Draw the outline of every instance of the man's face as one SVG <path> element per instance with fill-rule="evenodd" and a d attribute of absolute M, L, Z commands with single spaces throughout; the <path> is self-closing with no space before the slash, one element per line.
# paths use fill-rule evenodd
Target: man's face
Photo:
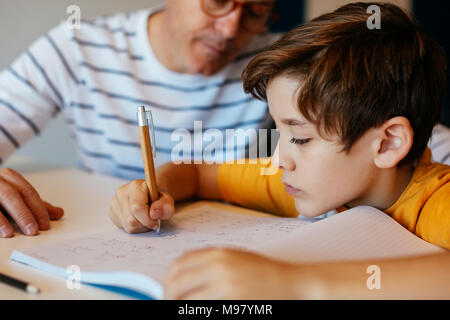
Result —
<path fill-rule="evenodd" d="M 242 17 L 246 14 L 245 9 L 241 6 L 237 6 L 234 10 L 223 16 L 219 17 L 212 17 L 203 11 L 202 6 L 202 0 L 167 0 L 167 7 L 168 23 L 170 30 L 170 34 L 173 35 L 176 52 L 172 53 L 176 56 L 178 66 L 180 66 L 184 73 L 210 75 L 217 72 L 236 57 L 259 31 L 250 31 L 242 26 Z M 264 0 L 271 7 L 275 1 L 273 0 Z M 242 0 L 241 3 L 257 2 L 253 0 Z M 225 2 L 224 0 L 210 0 L 218 3 Z"/>
<path fill-rule="evenodd" d="M 270 113 L 275 121 L 280 134 L 280 138 L 273 159 L 274 165 L 284 169 L 283 176 L 283 181 L 286 185 L 286 191 L 294 197 L 297 210 L 300 214 L 310 217 L 317 216 L 347 204 L 356 205 L 363 204 L 374 192 L 371 187 L 378 171 L 372 160 L 370 151 L 370 143 L 373 134 L 371 130 L 365 133 L 352 147 L 349 153 L 341 151 L 343 147 L 338 137 L 326 137 L 326 141 L 319 135 L 315 127 L 302 116 L 298 110 L 296 97 L 299 81 L 283 76 L 278 76 L 268 83 L 267 92 Z"/>

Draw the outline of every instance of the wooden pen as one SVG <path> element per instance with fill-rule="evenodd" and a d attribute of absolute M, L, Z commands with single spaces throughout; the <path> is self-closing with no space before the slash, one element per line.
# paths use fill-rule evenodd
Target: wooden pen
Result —
<path fill-rule="evenodd" d="M 153 142 L 155 142 L 155 139 L 153 123 L 151 111 L 146 111 L 144 106 L 139 106 L 137 112 L 137 116 L 139 128 L 141 149 L 144 167 L 146 184 L 149 192 L 150 203 L 155 201 L 159 199 L 159 194 L 156 182 L 156 178 L 154 164 L 154 155 L 156 157 L 155 146 L 153 146 L 150 138 L 149 121 L 150 120 Z M 158 225 L 156 230 L 159 234 L 160 228 L 160 221 L 158 218 Z"/>

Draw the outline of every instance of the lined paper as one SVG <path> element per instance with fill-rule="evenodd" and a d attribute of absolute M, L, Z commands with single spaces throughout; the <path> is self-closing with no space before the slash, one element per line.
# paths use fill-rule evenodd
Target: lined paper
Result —
<path fill-rule="evenodd" d="M 143 274 L 160 283 L 164 281 L 165 273 L 172 262 L 185 251 L 212 246 L 252 249 L 271 242 L 282 234 L 286 235 L 297 231 L 301 228 L 310 224 L 311 220 L 292 218 L 268 217 L 256 217 L 218 209 L 208 205 L 204 205 L 178 213 L 169 221 L 162 221 L 161 233 L 152 232 L 132 235 L 118 229 L 114 231 L 105 232 L 62 242 L 57 244 L 21 249 L 19 254 L 13 252 L 12 259 L 29 264 L 35 264 L 32 260 L 38 260 L 48 265 L 56 266 L 64 270 L 71 265 L 78 265 L 82 272 L 135 272 Z M 26 255 L 28 261 L 23 261 Z"/>
<path fill-rule="evenodd" d="M 13 252 L 11 259 L 62 276 L 69 265 L 78 265 L 87 282 L 122 285 L 159 298 L 163 296 L 162 285 L 166 272 L 173 261 L 186 251 L 210 246 L 227 247 L 255 251 L 273 258 L 291 262 L 310 262 L 344 260 L 380 259 L 394 257 L 402 257 L 442 252 L 446 250 L 426 242 L 411 233 L 382 211 L 369 207 L 358 207 L 313 223 L 307 219 L 271 217 L 257 217 L 244 215 L 207 205 L 203 205 L 177 214 L 169 221 L 163 221 L 161 233 L 152 232 L 132 235 L 120 230 L 111 231 L 78 238 L 51 245 L 32 247 Z"/>

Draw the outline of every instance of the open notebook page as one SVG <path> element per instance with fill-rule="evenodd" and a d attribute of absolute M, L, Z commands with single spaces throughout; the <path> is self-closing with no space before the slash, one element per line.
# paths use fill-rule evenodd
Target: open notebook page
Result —
<path fill-rule="evenodd" d="M 383 212 L 372 207 L 361 206 L 356 207 L 310 225 L 299 232 L 284 235 L 271 243 L 263 246 L 258 251 L 273 258 L 279 259 L 291 262 L 307 262 L 349 260 L 365 260 L 415 256 L 442 252 L 446 252 L 446 250 L 427 242 L 416 236 Z"/>
<path fill-rule="evenodd" d="M 206 205 L 187 210 L 175 215 L 172 220 L 163 222 L 160 234 L 153 232 L 131 235 L 121 230 L 117 230 L 74 239 L 51 245 L 27 248 L 12 252 L 11 259 L 60 276 L 68 276 L 66 269 L 73 264 L 80 267 L 82 276 L 81 281 L 109 285 L 121 285 L 130 287 L 158 298 L 162 298 L 162 288 L 160 284 L 164 281 L 165 274 L 172 261 L 188 250 L 210 246 L 223 246 L 247 249 L 252 249 L 272 241 L 281 235 L 296 232 L 301 228 L 311 223 L 311 221 L 293 218 L 265 217 L 257 217 L 230 212 Z"/>
<path fill-rule="evenodd" d="M 75 265 L 80 267 L 82 275 L 81 281 L 100 284 L 124 286 L 160 299 L 163 294 L 161 283 L 170 264 L 185 251 L 208 246 L 224 246 L 256 251 L 275 258 L 293 262 L 300 262 L 386 258 L 425 254 L 446 251 L 418 238 L 381 211 L 368 207 L 358 207 L 314 223 L 296 218 L 260 217 L 242 215 L 205 205 L 178 214 L 169 222 L 165 222 L 160 234 L 153 232 L 135 235 L 131 235 L 119 230 L 66 241 L 58 244 L 29 248 L 13 252 L 12 259 L 61 276 L 66 276 L 65 271 L 68 266 Z"/>

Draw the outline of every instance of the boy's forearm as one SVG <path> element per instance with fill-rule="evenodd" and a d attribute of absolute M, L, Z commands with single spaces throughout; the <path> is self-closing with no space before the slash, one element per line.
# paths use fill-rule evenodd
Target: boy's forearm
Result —
<path fill-rule="evenodd" d="M 217 176 L 218 165 L 214 164 L 181 164 L 167 163 L 160 167 L 156 170 L 157 184 L 161 191 L 167 192 L 173 197 L 175 201 L 182 201 L 197 198 L 213 200 L 217 200 L 221 199 L 221 196 L 218 185 Z"/>
<path fill-rule="evenodd" d="M 309 299 L 450 299 L 450 293 L 450 253 L 441 254 L 410 258 L 355 262 L 330 263 L 326 264 L 302 265 L 297 267 L 297 272 L 293 272 L 297 289 L 296 296 Z M 371 270 L 367 268 L 373 266 Z"/>

